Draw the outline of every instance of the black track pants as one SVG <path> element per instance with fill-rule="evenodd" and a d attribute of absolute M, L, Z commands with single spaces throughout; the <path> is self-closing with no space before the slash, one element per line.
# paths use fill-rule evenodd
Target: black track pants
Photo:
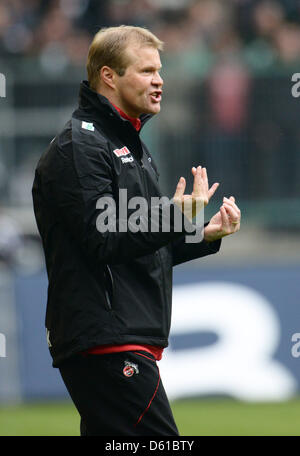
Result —
<path fill-rule="evenodd" d="M 59 368 L 61 375 L 69 393 L 81 417 L 81 435 L 90 436 L 109 436 L 113 435 L 124 436 L 179 436 L 178 432 L 172 413 L 160 376 L 157 364 L 153 356 L 147 352 L 141 351 L 97 355 L 77 356 L 63 363 Z"/>

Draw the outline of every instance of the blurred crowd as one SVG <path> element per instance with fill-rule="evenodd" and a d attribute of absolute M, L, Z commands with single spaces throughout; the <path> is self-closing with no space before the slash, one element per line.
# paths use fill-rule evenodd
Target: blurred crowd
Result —
<path fill-rule="evenodd" d="M 123 24 L 131 24 L 150 27 L 166 44 L 166 51 L 170 53 L 196 47 L 202 51 L 201 55 L 208 54 L 219 56 L 230 53 L 236 54 L 242 51 L 250 65 L 259 69 L 268 65 L 277 60 L 290 64 L 300 59 L 300 0 L 111 0 L 0 0 L 0 57 L 26 56 L 31 57 L 44 57 L 61 54 L 68 61 L 75 65 L 84 63 L 91 38 L 101 27 Z"/>
<path fill-rule="evenodd" d="M 161 172 L 162 191 L 171 196 L 180 175 L 189 176 L 191 164 L 207 166 L 211 180 L 222 182 L 222 192 L 228 196 L 234 194 L 245 200 L 274 200 L 278 198 L 294 198 L 300 195 L 300 169 L 299 100 L 291 95 L 291 75 L 300 71 L 300 0 L 0 0 L 0 73 L 2 63 L 7 66 L 17 64 L 15 87 L 14 110 L 35 107 L 56 109 L 60 106 L 73 106 L 76 102 L 79 81 L 72 68 L 84 69 L 89 45 L 93 36 L 100 28 L 122 24 L 146 26 L 165 42 L 165 50 L 162 56 L 163 69 L 162 75 L 165 80 L 164 99 L 155 134 L 147 139 L 155 141 L 154 153 Z M 52 137 L 47 133 L 36 133 L 30 124 L 25 141 L 23 132 L 9 139 L 15 154 L 14 159 L 4 141 L 0 143 L 0 204 L 31 207 L 31 188 L 36 161 Z M 29 62 L 29 73 L 31 78 L 32 68 L 42 70 L 44 86 L 40 87 L 36 78 L 23 85 L 25 65 L 20 67 L 19 62 Z M 76 87 L 74 92 L 71 78 L 75 74 Z M 9 224 L 0 225 L 0 231 Z"/>

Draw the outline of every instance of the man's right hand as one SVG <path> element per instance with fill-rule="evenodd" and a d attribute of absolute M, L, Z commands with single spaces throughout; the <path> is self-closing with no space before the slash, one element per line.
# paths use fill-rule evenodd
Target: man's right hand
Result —
<path fill-rule="evenodd" d="M 206 168 L 202 168 L 201 166 L 196 167 L 198 168 L 193 167 L 191 171 L 194 177 L 193 190 L 191 195 L 185 195 L 184 193 L 186 186 L 186 182 L 184 177 L 181 177 L 177 185 L 175 195 L 174 193 L 173 201 L 180 209 L 189 220 L 191 222 L 198 212 L 199 212 L 208 204 L 210 199 L 218 188 L 219 183 L 215 183 L 209 188 L 207 175 Z"/>

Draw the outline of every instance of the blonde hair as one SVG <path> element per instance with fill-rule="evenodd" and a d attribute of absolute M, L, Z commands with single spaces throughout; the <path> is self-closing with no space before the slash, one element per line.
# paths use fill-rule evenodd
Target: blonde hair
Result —
<path fill-rule="evenodd" d="M 130 63 L 130 59 L 125 51 L 128 45 L 132 43 L 142 46 L 150 46 L 163 51 L 163 42 L 157 38 L 154 34 L 147 29 L 141 27 L 121 25 L 122 26 L 105 28 L 99 30 L 94 37 L 89 49 L 86 68 L 87 68 L 88 80 L 91 88 L 96 90 L 99 80 L 99 70 L 104 66 L 108 66 L 114 70 L 120 76 L 124 75 L 127 67 Z"/>

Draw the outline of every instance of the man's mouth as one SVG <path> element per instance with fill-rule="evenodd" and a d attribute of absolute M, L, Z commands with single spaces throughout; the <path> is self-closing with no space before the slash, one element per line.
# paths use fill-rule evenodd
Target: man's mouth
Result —
<path fill-rule="evenodd" d="M 151 100 L 156 103 L 160 102 L 162 98 L 161 93 L 162 95 L 162 91 L 161 90 L 157 90 L 159 91 L 152 92 L 150 95 Z"/>

